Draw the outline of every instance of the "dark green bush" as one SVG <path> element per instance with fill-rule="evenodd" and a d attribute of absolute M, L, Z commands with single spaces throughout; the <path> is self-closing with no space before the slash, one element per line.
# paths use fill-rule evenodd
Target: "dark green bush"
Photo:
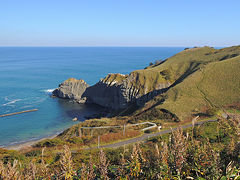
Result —
<path fill-rule="evenodd" d="M 148 129 L 149 130 L 146 130 L 143 132 L 148 134 L 152 132 Z"/>
<path fill-rule="evenodd" d="M 32 157 L 39 156 L 42 152 L 42 150 L 40 149 L 35 149 L 37 150 L 33 150 L 31 151 L 26 153 L 25 156 L 28 157 Z"/>
<path fill-rule="evenodd" d="M 82 138 L 78 137 L 74 137 L 67 139 L 67 142 L 74 144 L 82 144 L 83 142 Z"/>
<path fill-rule="evenodd" d="M 18 160 L 22 161 L 26 158 L 25 157 L 22 153 L 21 155 L 18 151 L 10 150 L 12 151 L 8 151 L 10 152 L 2 158 L 4 163 L 7 164 L 5 163 L 9 162 L 13 163 L 14 160 Z"/>
<path fill-rule="evenodd" d="M 62 140 L 58 138 L 53 138 L 55 139 L 47 139 L 40 142 L 36 144 L 36 147 L 52 147 L 65 144 L 66 143 Z"/>
<path fill-rule="evenodd" d="M 217 108 L 213 107 L 211 108 L 209 108 L 206 113 L 208 116 L 213 116 L 217 115 L 217 113 L 219 110 Z"/>
<path fill-rule="evenodd" d="M 94 127 L 98 127 L 106 125 L 106 122 L 102 121 L 95 120 L 92 120 L 84 122 L 87 124 L 81 123 L 84 125 L 82 126 Z"/>

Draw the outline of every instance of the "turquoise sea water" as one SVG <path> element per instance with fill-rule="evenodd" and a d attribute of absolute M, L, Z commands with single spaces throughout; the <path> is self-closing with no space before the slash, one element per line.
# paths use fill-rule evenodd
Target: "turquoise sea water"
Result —
<path fill-rule="evenodd" d="M 83 122 L 84 116 L 95 113 L 100 109 L 95 106 L 91 106 L 81 105 L 64 100 L 49 97 L 51 90 L 57 87 L 59 83 L 71 77 L 85 80 L 88 84 L 92 85 L 98 81 L 109 73 L 118 73 L 127 74 L 134 70 L 142 69 L 155 60 L 164 59 L 171 56 L 184 49 L 183 47 L 145 47 L 65 47 L 0 47 L 0 114 L 4 114 L 37 108 L 39 111 L 4 117 L 0 117 L 0 147 L 42 138 L 58 133 L 77 122 L 73 122 L 71 119 L 77 116 Z"/>

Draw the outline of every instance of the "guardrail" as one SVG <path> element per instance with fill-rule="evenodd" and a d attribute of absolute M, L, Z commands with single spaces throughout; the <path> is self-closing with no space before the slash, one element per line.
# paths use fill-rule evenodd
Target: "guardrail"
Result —
<path fill-rule="evenodd" d="M 92 127 L 78 127 L 81 129 L 97 129 L 112 128 L 122 128 L 136 126 L 145 124 L 149 124 L 153 126 L 151 126 L 143 129 L 141 130 L 144 131 L 158 126 L 154 123 L 150 122 L 144 122 L 140 123 L 132 124 L 120 126 L 106 126 Z"/>

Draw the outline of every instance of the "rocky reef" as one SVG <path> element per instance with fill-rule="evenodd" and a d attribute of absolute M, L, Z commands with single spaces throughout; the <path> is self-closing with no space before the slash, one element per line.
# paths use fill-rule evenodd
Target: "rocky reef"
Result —
<path fill-rule="evenodd" d="M 64 83 L 59 84 L 59 87 L 52 92 L 52 95 L 57 97 L 67 99 L 71 99 L 75 100 L 80 103 L 84 103 L 86 100 L 87 99 L 82 96 L 85 91 L 89 86 L 84 80 L 78 80 L 74 78 L 70 78 L 63 82 Z"/>

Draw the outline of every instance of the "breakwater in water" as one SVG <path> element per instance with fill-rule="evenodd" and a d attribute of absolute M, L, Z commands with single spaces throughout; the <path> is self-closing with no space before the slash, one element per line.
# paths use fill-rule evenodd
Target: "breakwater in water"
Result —
<path fill-rule="evenodd" d="M 0 115 L 0 117 L 4 117 L 9 116 L 20 114 L 30 112 L 38 111 L 38 109 L 33 109 L 29 110 L 21 111 L 19 112 L 11 113 Z"/>

